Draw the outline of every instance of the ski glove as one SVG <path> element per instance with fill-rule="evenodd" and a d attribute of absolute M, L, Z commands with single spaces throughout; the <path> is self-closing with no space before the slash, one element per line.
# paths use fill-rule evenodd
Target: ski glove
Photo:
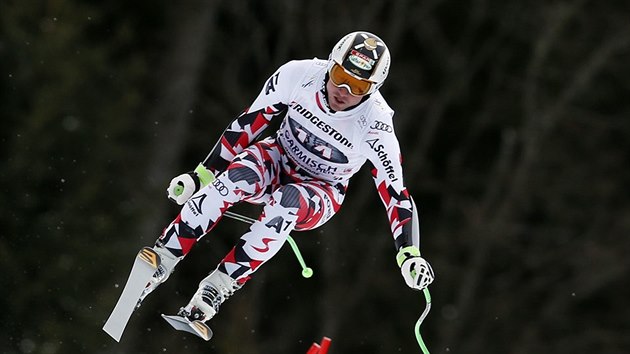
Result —
<path fill-rule="evenodd" d="M 408 246 L 400 249 L 396 258 L 403 277 L 407 285 L 411 288 L 417 290 L 422 290 L 434 281 L 434 273 L 428 262 L 420 256 L 420 250 L 415 246 Z"/>
<path fill-rule="evenodd" d="M 172 179 L 167 189 L 168 198 L 179 205 L 183 205 L 186 201 L 202 188 L 206 186 L 213 181 L 215 177 L 212 172 L 205 168 L 204 164 L 199 164 L 194 171 L 182 174 Z"/>

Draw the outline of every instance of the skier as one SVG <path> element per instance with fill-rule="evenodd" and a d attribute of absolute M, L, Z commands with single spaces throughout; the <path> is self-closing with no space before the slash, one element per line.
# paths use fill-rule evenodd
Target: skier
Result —
<path fill-rule="evenodd" d="M 384 42 L 372 33 L 360 31 L 345 35 L 334 47 L 328 59 L 296 60 L 283 65 L 267 80 L 254 102 L 230 124 L 205 160 L 192 172 L 175 177 L 167 189 L 168 197 L 183 207 L 181 212 L 163 232 L 152 249 L 161 257 L 161 264 L 142 294 L 140 301 L 167 279 L 177 264 L 203 236 L 212 230 L 227 209 L 241 201 L 264 205 L 262 214 L 214 270 L 204 279 L 190 301 L 178 314 L 190 320 L 208 321 L 217 313 L 221 304 L 245 283 L 260 266 L 272 258 L 283 245 L 291 231 L 311 230 L 325 224 L 341 207 L 350 179 L 368 159 L 373 166 L 372 173 L 378 193 L 385 206 L 397 252 L 396 258 L 406 285 L 420 291 L 435 279 L 431 267 L 420 255 L 417 242 L 412 239 L 413 204 L 403 182 L 399 145 L 393 129 L 393 111 L 387 104 L 378 90 L 384 82 L 390 69 L 390 53 Z M 259 141 L 255 140 L 273 119 L 282 121 L 275 135 Z"/>

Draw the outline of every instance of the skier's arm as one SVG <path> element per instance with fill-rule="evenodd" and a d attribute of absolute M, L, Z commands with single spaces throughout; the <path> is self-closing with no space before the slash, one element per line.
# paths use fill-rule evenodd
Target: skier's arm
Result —
<path fill-rule="evenodd" d="M 406 284 L 413 289 L 420 290 L 429 285 L 434 279 L 433 271 L 427 261 L 420 256 L 419 245 L 419 222 L 416 207 L 411 199 L 403 181 L 400 149 L 391 124 L 391 120 L 384 119 L 371 127 L 364 141 L 364 152 L 373 165 L 372 174 L 380 197 L 386 209 L 397 252 L 396 259 Z"/>
<path fill-rule="evenodd" d="M 378 129 L 373 129 L 369 131 L 364 142 L 363 151 L 374 167 L 371 171 L 379 196 L 385 207 L 394 241 L 396 250 L 414 245 L 412 237 L 412 205 L 409 194 L 404 184 L 402 171 L 400 149 L 390 124 L 383 122 L 378 123 L 382 125 L 388 126 L 390 132 Z"/>
<path fill-rule="evenodd" d="M 234 120 L 231 123 L 223 133 L 214 147 L 202 163 L 204 167 L 215 174 L 218 174 L 224 171 L 235 156 L 253 143 L 269 124 L 273 118 L 285 115 L 288 105 L 278 102 L 269 104 L 252 111 L 253 106 L 243 112 Z M 270 101 L 260 95 L 254 103 L 258 101 Z"/>
<path fill-rule="evenodd" d="M 233 120 L 225 130 L 209 154 L 197 167 L 194 171 L 180 175 L 174 178 L 167 189 L 167 194 L 170 199 L 181 205 L 202 187 L 210 183 L 215 176 L 225 171 L 234 157 L 255 141 L 275 117 L 282 117 L 286 114 L 289 96 L 292 90 L 295 75 L 299 73 L 299 66 L 294 62 L 289 62 L 278 69 L 265 83 L 261 91 L 250 107 Z"/>
<path fill-rule="evenodd" d="M 294 84 L 296 75 L 299 75 L 299 65 L 294 60 L 280 67 L 265 83 L 259 94 L 250 107 L 240 114 L 227 128 L 221 136 L 215 146 L 202 163 L 206 168 L 216 174 L 223 172 L 235 156 L 255 141 L 275 117 L 283 117 L 287 113 L 288 101 Z"/>

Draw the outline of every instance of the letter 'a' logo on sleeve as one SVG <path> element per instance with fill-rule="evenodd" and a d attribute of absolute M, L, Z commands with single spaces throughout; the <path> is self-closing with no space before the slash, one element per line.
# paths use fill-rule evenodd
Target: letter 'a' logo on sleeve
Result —
<path fill-rule="evenodd" d="M 278 84 L 279 72 L 278 72 L 269 78 L 265 86 L 265 95 L 269 95 L 270 92 L 274 92 L 276 91 L 276 87 L 274 87 Z"/>

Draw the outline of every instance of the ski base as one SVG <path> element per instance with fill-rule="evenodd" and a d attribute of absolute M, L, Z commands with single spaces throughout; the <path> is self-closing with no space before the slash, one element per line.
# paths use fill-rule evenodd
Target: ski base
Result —
<path fill-rule="evenodd" d="M 122 293 L 119 298 L 117 303 L 102 329 L 111 336 L 114 340 L 119 341 L 143 291 L 160 264 L 160 257 L 154 250 L 148 247 L 144 247 L 138 254 L 135 259 L 133 266 Z"/>
<path fill-rule="evenodd" d="M 179 331 L 184 331 L 195 335 L 207 341 L 208 341 L 212 338 L 213 334 L 212 330 L 208 326 L 202 322 L 198 320 L 191 321 L 184 317 L 176 315 L 166 315 L 162 314 L 162 317 L 175 329 Z"/>

